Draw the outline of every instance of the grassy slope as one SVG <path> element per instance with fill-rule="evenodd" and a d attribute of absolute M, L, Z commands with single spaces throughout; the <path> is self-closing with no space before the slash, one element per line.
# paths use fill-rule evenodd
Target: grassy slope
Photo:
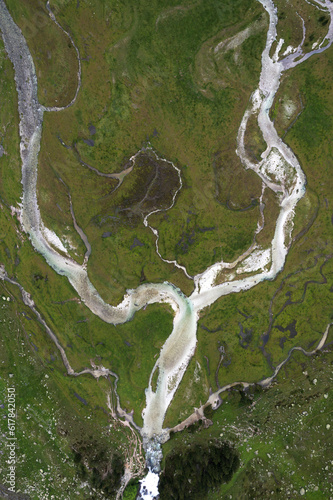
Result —
<path fill-rule="evenodd" d="M 207 71 L 193 62 L 201 44 L 214 35 L 214 44 L 244 28 L 260 15 L 261 7 L 240 1 L 232 12 L 226 4 L 222 4 L 217 17 L 215 2 L 185 5 L 183 10 L 173 9 L 173 3 L 160 5 L 142 2 L 138 7 L 129 2 L 123 6 L 123 13 L 106 5 L 93 11 L 97 23 L 86 25 L 92 14 L 89 4 L 82 4 L 78 10 L 72 2 L 59 12 L 59 19 L 66 25 L 68 18 L 73 20 L 72 31 L 82 55 L 83 85 L 76 105 L 63 113 L 46 116 L 41 155 L 41 172 L 39 178 L 40 204 L 46 221 L 64 235 L 69 224 L 65 196 L 51 195 L 49 187 L 59 174 L 70 188 L 77 217 L 93 245 L 93 252 L 89 263 L 92 279 L 108 300 L 119 300 L 127 286 L 136 287 L 140 281 L 143 260 L 145 277 L 150 281 L 170 279 L 188 294 L 192 287 L 183 276 L 156 258 L 153 235 L 138 221 L 129 219 L 117 224 L 119 213 L 114 195 L 110 194 L 114 187 L 114 180 L 102 182 L 78 163 L 74 152 L 61 146 L 57 134 L 70 146 L 74 144 L 85 161 L 105 172 L 120 171 L 133 153 L 148 141 L 163 156 L 175 162 L 182 172 L 184 187 L 173 210 L 153 216 L 149 221 L 160 230 L 160 245 L 162 254 L 171 259 L 176 257 L 194 273 L 201 271 L 222 255 L 232 259 L 247 247 L 252 238 L 258 215 L 258 208 L 243 213 L 226 210 L 224 199 L 218 204 L 214 196 L 215 173 L 211 161 L 220 150 L 233 149 L 233 139 L 254 83 L 258 77 L 260 53 L 264 38 L 264 28 L 246 41 L 241 48 L 243 58 L 234 80 L 217 90 L 208 98 L 204 96 L 198 82 L 197 71 Z M 119 193 L 125 199 L 131 196 L 131 179 L 126 178 Z M 133 233 L 145 246 L 129 250 L 133 241 Z M 257 198 L 260 193 L 260 184 L 257 180 L 252 195 Z M 111 232 L 114 237 L 105 241 L 101 237 L 104 232 Z M 88 130 L 90 123 L 96 127 L 96 134 L 91 137 Z M 247 55 L 253 55 L 256 64 L 248 65 Z M 82 185 L 89 196 L 89 203 L 82 196 Z M 83 140 L 94 139 L 95 146 L 88 146 Z M 132 260 L 131 273 L 126 270 L 128 260 Z M 215 78 L 223 76 L 222 64 Z M 109 261 L 101 258 L 106 252 L 110 257 Z M 221 169 L 221 162 L 217 162 L 216 171 Z M 231 58 L 230 64 L 233 71 L 235 64 Z M 223 226 L 215 223 L 223 219 Z"/>
<path fill-rule="evenodd" d="M 53 495 L 57 498 L 68 498 L 73 492 L 82 488 L 82 496 L 92 494 L 92 490 L 88 483 L 85 487 L 73 460 L 73 448 L 77 448 L 80 442 L 89 447 L 91 442 L 95 442 L 95 448 L 106 448 L 108 454 L 117 452 L 124 456 L 124 446 L 128 446 L 129 436 L 123 430 L 110 434 L 105 395 L 109 385 L 103 380 L 98 383 L 90 376 L 75 379 L 64 376 L 64 369 L 55 348 L 53 349 L 43 330 L 36 322 L 29 309 L 21 303 L 17 287 L 0 284 L 1 308 L 0 325 L 1 339 L 0 362 L 1 369 L 0 392 L 3 437 L 1 439 L 4 444 L 8 433 L 5 416 L 7 412 L 7 387 L 15 387 L 16 397 L 16 428 L 17 448 L 16 489 L 28 493 L 32 499 L 49 498 Z M 2 484 L 8 471 L 6 461 L 8 457 L 7 450 L 4 445 L 0 466 Z M 76 398 L 74 392 L 87 401 L 87 406 Z M 97 468 L 104 464 L 96 462 Z M 2 297 L 10 298 L 9 302 Z M 97 498 L 103 498 L 98 494 Z"/>
<path fill-rule="evenodd" d="M 332 154 L 329 136 L 332 132 L 332 90 L 328 83 L 332 77 L 332 63 L 333 53 L 331 49 L 319 56 L 315 56 L 293 71 L 286 74 L 275 100 L 276 120 L 280 125 L 281 136 L 293 121 L 294 117 L 287 118 L 283 104 L 285 97 L 289 99 L 292 88 L 297 89 L 303 98 L 305 108 L 284 138 L 296 153 L 307 177 L 307 193 L 297 205 L 292 246 L 283 271 L 273 282 L 265 282 L 244 294 L 230 295 L 210 307 L 199 323 L 197 359 L 206 373 L 207 364 L 204 355 L 209 358 L 211 374 L 205 373 L 203 380 L 209 381 L 208 385 L 215 389 L 214 374 L 219 360 L 218 341 L 225 344 L 227 353 L 226 358 L 230 355 L 231 364 L 220 369 L 219 380 L 221 385 L 245 376 L 263 377 L 272 370 L 262 356 L 259 347 L 263 345 L 261 337 L 269 327 L 269 308 L 272 300 L 273 327 L 266 349 L 274 366 L 283 359 L 292 345 L 301 345 L 307 349 L 312 342 L 318 341 L 327 324 L 331 319 L 332 256 L 331 252 L 332 244 L 331 218 L 333 201 L 331 172 Z M 240 345 L 240 325 L 251 333 L 252 339 L 247 350 Z M 290 337 L 290 332 L 278 330 L 289 325 L 296 321 L 297 336 Z M 249 356 L 254 362 L 253 369 L 249 370 Z M 219 331 L 210 333 L 201 327 Z M 294 96 L 295 103 L 299 97 L 296 92 Z M 285 342 L 280 342 L 282 337 L 286 337 Z M 257 355 L 263 362 L 258 362 Z"/>
<path fill-rule="evenodd" d="M 318 342 L 328 322 L 332 321 L 331 295 L 333 274 L 331 217 L 333 204 L 331 168 L 332 152 L 329 138 L 332 133 L 332 90 L 328 83 L 332 77 L 332 63 L 333 53 L 331 48 L 319 57 L 315 57 L 285 76 L 275 102 L 276 119 L 281 135 L 287 130 L 286 140 L 296 153 L 307 177 L 307 193 L 297 206 L 292 246 L 283 271 L 274 282 L 267 282 L 244 294 L 226 297 L 210 308 L 200 321 L 198 335 L 198 348 L 192 366 L 192 374 L 196 362 L 200 363 L 202 374 L 196 385 L 201 387 L 201 392 L 192 389 L 190 379 L 186 374 L 167 417 L 169 425 L 173 425 L 191 413 L 193 407 L 204 401 L 210 387 L 216 390 L 215 373 L 220 357 L 218 346 L 224 345 L 226 366 L 220 368 L 218 379 L 221 386 L 236 380 L 258 380 L 273 372 L 260 350 L 263 345 L 262 335 L 269 330 L 269 308 L 271 303 L 272 325 L 270 337 L 265 347 L 273 367 L 285 358 L 290 348 L 298 344 L 309 350 Z M 267 497 L 280 498 L 288 494 L 295 498 L 299 496 L 301 487 L 312 494 L 311 498 L 325 498 L 329 493 L 325 469 L 329 455 L 328 432 L 324 426 L 330 421 L 331 403 L 326 403 L 323 394 L 328 388 L 331 366 L 331 353 L 309 361 L 297 353 L 280 378 L 282 385 L 259 396 L 262 400 L 255 409 L 259 435 L 254 437 L 231 436 L 231 440 L 239 445 L 243 462 L 239 472 L 230 484 L 208 498 L 220 498 L 228 492 L 238 498 Z M 246 423 L 248 412 L 242 408 L 230 410 L 223 404 L 219 419 L 222 433 L 232 425 L 239 429 L 238 424 L 243 418 Z M 305 108 L 289 131 L 287 129 L 297 115 L 287 117 L 283 103 L 291 97 L 291 89 L 298 89 L 292 94 L 296 109 L 300 94 Z M 314 399 L 316 405 L 311 405 L 306 392 L 314 389 L 309 382 L 318 374 L 321 385 Z M 247 349 L 241 346 L 240 327 L 250 335 Z M 295 424 L 294 406 L 298 406 L 301 426 Z M 185 397 L 188 402 L 192 399 L 192 409 L 186 409 L 180 403 Z M 309 365 L 311 369 L 306 388 L 302 380 Z M 280 403 L 281 391 L 285 399 L 280 410 Z M 259 450 L 258 458 L 252 453 L 255 448 Z M 317 423 L 311 436 L 312 421 Z M 209 358 L 210 373 L 204 356 Z M 295 328 L 296 336 L 292 336 L 292 324 Z M 271 454 L 272 460 L 267 458 L 267 453 Z M 316 464 L 311 470 L 310 464 Z"/>
<path fill-rule="evenodd" d="M 147 281 L 171 280 L 189 294 L 191 285 L 182 274 L 157 258 L 151 233 L 139 222 L 112 224 L 107 216 L 114 216 L 113 181 L 102 181 L 79 164 L 73 151 L 61 146 L 57 134 L 70 146 L 74 143 L 85 160 L 105 172 L 120 171 L 132 154 L 149 140 L 159 154 L 173 161 L 181 169 L 184 186 L 175 206 L 170 212 L 152 217 L 150 222 L 160 229 L 162 254 L 169 258 L 177 257 L 192 272 L 197 272 L 221 257 L 231 259 L 241 253 L 251 240 L 258 216 L 258 207 L 246 212 L 227 210 L 226 203 L 239 209 L 260 195 L 261 186 L 251 174 L 242 172 L 234 152 L 234 137 L 249 96 L 257 81 L 265 30 L 260 31 L 241 45 L 237 66 L 234 52 L 223 54 L 211 70 L 197 54 L 206 54 L 221 41 L 234 35 L 260 16 L 262 8 L 253 1 L 188 3 L 178 10 L 174 2 L 154 3 L 79 2 L 50 2 L 61 23 L 69 27 L 83 58 L 83 81 L 77 104 L 63 113 L 45 115 L 39 173 L 39 200 L 45 223 L 60 235 L 70 235 L 79 259 L 83 258 L 84 246 L 73 229 L 66 192 L 57 179 L 60 175 L 70 189 L 78 222 L 84 228 L 93 247 L 89 268 L 91 279 L 106 299 L 115 302 L 121 298 L 126 288 L 138 286 L 144 274 Z M 268 329 L 268 311 L 271 299 L 274 322 L 266 350 L 275 366 L 294 344 L 306 347 L 318 340 L 331 316 L 330 295 L 332 280 L 331 240 L 332 184 L 330 176 L 332 154 L 330 146 L 332 105 L 330 83 L 332 70 L 331 50 L 286 75 L 275 105 L 276 122 L 282 135 L 295 117 L 285 118 L 282 98 L 290 99 L 292 89 L 299 89 L 305 109 L 285 138 L 299 157 L 308 179 L 308 192 L 297 208 L 293 245 L 283 273 L 273 282 L 267 282 L 246 293 L 227 297 L 210 308 L 200 320 L 198 332 L 198 348 L 167 416 L 167 423 L 173 425 L 206 400 L 209 387 L 215 388 L 215 373 L 220 357 L 219 344 L 227 351 L 218 378 L 220 385 L 239 379 L 254 381 L 271 373 L 271 368 L 259 349 L 262 344 L 261 335 Z M 1 159 L 0 195 L 2 200 L 0 246 L 1 261 L 32 295 L 42 314 L 62 342 L 75 370 L 89 365 L 91 357 L 120 374 L 119 391 L 123 407 L 134 409 L 137 422 L 144 403 L 144 390 L 158 350 L 171 329 L 172 317 L 164 307 L 155 306 L 141 312 L 128 324 L 115 328 L 98 321 L 83 305 L 71 300 L 77 298 L 66 279 L 57 276 L 17 233 L 18 223 L 10 214 L 9 206 L 17 203 L 21 192 L 16 108 L 12 66 L 1 49 L 1 93 L 4 97 L 1 112 L 3 143 L 6 153 Z M 24 364 L 40 374 L 34 378 L 30 368 L 16 374 L 23 404 L 33 404 L 33 395 L 23 388 L 27 375 L 46 413 L 50 410 L 50 403 L 40 383 L 48 369 L 52 405 L 67 408 L 64 419 L 69 422 L 78 411 L 84 424 L 89 416 L 103 428 L 107 423 L 96 406 L 105 407 L 107 386 L 88 377 L 72 379 L 63 375 L 64 370 L 55 348 L 38 325 L 16 313 L 24 308 L 17 294 L 9 312 L 1 311 L 1 320 L 14 321 L 27 348 L 33 342 L 38 349 Z M 27 24 L 36 26 L 36 10 L 41 13 L 41 24 L 28 42 L 36 63 L 40 86 L 40 97 L 45 104 L 66 104 L 72 97 L 76 82 L 76 61 L 64 35 L 49 22 L 42 2 L 12 2 L 7 3 L 24 31 Z M 16 337 L 8 336 L 7 326 L 2 321 L 0 328 L 6 343 L 3 353 L 6 364 L 1 376 L 5 388 L 10 363 L 19 356 Z M 68 446 L 55 430 L 55 448 L 41 460 L 57 468 L 57 449 L 68 455 Z M 18 476 L 28 478 L 22 489 L 37 481 L 39 471 L 28 473 L 23 463 Z M 251 338 L 247 350 L 239 344 L 240 322 Z M 48 45 L 57 39 L 58 55 L 51 54 L 52 64 L 48 64 Z M 39 420 L 36 415 L 26 427 L 26 432 L 37 432 Z M 29 463 L 35 459 L 22 433 L 19 444 L 31 454 Z M 130 195 L 130 182 L 123 183 L 121 194 L 125 199 Z M 283 330 L 295 320 L 297 335 L 291 338 L 288 330 Z M 61 473 L 75 481 L 72 464 Z M 59 496 L 59 486 L 46 482 L 46 488 Z M 74 390 L 89 403 L 87 407 L 73 398 Z M 274 202 L 267 193 L 268 209 L 276 216 Z M 135 236 L 145 245 L 130 249 Z M 82 140 L 93 138 L 95 146 L 87 146 Z M 91 136 L 88 128 L 91 123 L 96 127 L 96 134 Z M 279 312 L 288 299 L 296 302 Z M 112 232 L 112 238 L 100 237 L 106 231 Z M 262 244 L 270 240 L 269 234 L 264 234 Z M 49 421 L 45 418 L 41 424 L 45 430 Z M 231 423 L 235 416 L 232 412 L 227 417 Z M 41 43 L 47 34 L 51 42 Z M 227 65 L 231 72 L 222 74 Z"/>
<path fill-rule="evenodd" d="M 308 358 L 300 353 L 294 353 L 289 363 L 280 373 L 275 384 L 265 392 L 257 391 L 251 396 L 235 389 L 225 395 L 223 403 L 219 409 L 207 416 L 215 423 L 206 430 L 200 424 L 191 429 L 175 434 L 164 446 L 165 456 L 178 445 L 188 446 L 193 443 L 204 444 L 212 438 L 233 443 L 240 454 L 241 465 L 231 481 L 208 493 L 206 499 L 213 500 L 230 497 L 243 499 L 262 498 L 302 498 L 301 489 L 304 488 L 307 498 L 320 499 L 329 497 L 332 492 L 327 476 L 331 463 L 332 434 L 326 426 L 330 424 L 333 407 L 329 388 L 332 382 L 331 368 L 333 360 L 332 349 L 330 348 L 313 358 Z M 332 342 L 332 332 L 329 338 Z"/>

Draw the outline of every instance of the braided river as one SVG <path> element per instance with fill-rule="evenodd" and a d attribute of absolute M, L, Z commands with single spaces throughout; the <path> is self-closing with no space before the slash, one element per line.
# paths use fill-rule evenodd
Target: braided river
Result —
<path fill-rule="evenodd" d="M 303 42 L 288 55 L 279 57 L 282 41 L 277 39 L 277 11 L 272 0 L 259 0 L 269 17 L 266 45 L 262 54 L 260 79 L 257 89 L 253 92 L 239 128 L 237 140 L 237 153 L 244 167 L 255 171 L 262 178 L 263 189 L 272 189 L 278 196 L 280 208 L 272 241 L 266 249 L 260 249 L 254 244 L 234 263 L 218 262 L 193 278 L 195 286 L 193 293 L 187 297 L 171 283 L 145 284 L 134 290 L 128 290 L 121 303 L 115 306 L 106 303 L 92 284 L 87 273 L 86 261 L 81 265 L 71 258 L 58 251 L 54 243 L 58 238 L 52 231 L 44 226 L 37 199 L 38 158 L 43 127 L 43 116 L 45 112 L 61 112 L 63 108 L 47 108 L 39 103 L 37 92 L 37 80 L 34 62 L 23 34 L 12 18 L 6 7 L 4 0 L 0 0 L 0 28 L 6 51 L 14 67 L 18 102 L 20 142 L 20 151 L 22 166 L 22 198 L 19 215 L 23 230 L 28 236 L 35 250 L 41 254 L 51 268 L 59 274 L 66 276 L 81 299 L 92 312 L 104 321 L 115 325 L 126 322 L 139 310 L 149 304 L 164 302 L 170 304 L 174 312 L 173 329 L 161 350 L 150 377 L 146 393 L 146 404 L 143 414 L 143 426 L 141 430 L 149 473 L 142 482 L 141 498 L 154 498 L 158 493 L 158 477 L 161 454 L 160 445 L 169 438 L 169 430 L 163 428 L 164 417 L 196 347 L 197 322 L 201 311 L 225 295 L 248 290 L 264 280 L 272 280 L 283 268 L 290 244 L 296 205 L 305 193 L 306 178 L 294 153 L 279 137 L 270 118 L 269 113 L 279 86 L 282 73 L 302 63 L 310 57 L 327 49 L 333 42 L 332 4 L 329 0 L 313 2 L 318 8 L 326 9 L 330 16 L 330 22 L 324 45 L 307 53 L 303 53 L 304 31 Z M 259 126 L 267 146 L 259 161 L 255 163 L 247 156 L 244 144 L 245 131 L 251 114 L 257 116 Z M 237 275 L 222 284 L 215 285 L 216 277 L 222 269 L 236 269 L 240 264 L 250 275 L 237 280 Z M 152 377 L 157 369 L 158 375 L 156 390 L 152 389 Z M 81 68 L 78 74 L 78 88 L 74 99 L 69 105 L 74 104 L 81 84 Z M 257 233 L 264 227 L 264 216 L 261 210 L 262 221 L 258 221 Z M 48 2 L 47 6 L 52 21 L 57 22 Z M 218 398 L 217 392 L 208 399 L 213 404 Z M 274 41 L 278 42 L 274 55 L 270 55 Z M 158 239 L 158 231 L 154 228 L 154 233 Z M 146 223 L 149 227 L 147 215 Z"/>

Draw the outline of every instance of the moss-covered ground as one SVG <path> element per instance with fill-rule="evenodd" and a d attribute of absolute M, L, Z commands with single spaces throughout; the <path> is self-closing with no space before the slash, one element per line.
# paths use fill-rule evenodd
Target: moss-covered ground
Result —
<path fill-rule="evenodd" d="M 159 231 L 161 256 L 186 266 L 193 275 L 222 258 L 227 261 L 238 257 L 252 242 L 258 219 L 261 183 L 255 173 L 243 169 L 235 153 L 237 128 L 259 78 L 261 53 L 265 43 L 268 18 L 259 3 L 253 0 L 145 1 L 49 1 L 61 25 L 70 32 L 81 54 L 82 86 L 76 103 L 62 113 L 45 113 L 38 176 L 38 198 L 44 223 L 58 234 L 73 257 L 82 263 L 86 250 L 72 223 L 68 193 L 72 198 L 76 218 L 93 247 L 87 270 L 91 280 L 105 300 L 117 304 L 128 288 L 135 288 L 141 283 L 171 281 L 189 295 L 194 285 L 181 270 L 157 258 L 154 234 L 141 223 L 148 207 L 162 209 L 148 219 Z M 273 282 L 268 281 L 247 292 L 225 297 L 203 312 L 198 323 L 198 347 L 166 416 L 166 425 L 172 427 L 192 413 L 217 388 L 237 380 L 255 382 L 270 375 L 296 344 L 311 351 L 332 319 L 332 134 L 333 128 L 332 63 L 332 48 L 284 75 L 272 109 L 276 128 L 298 157 L 307 178 L 307 192 L 296 208 L 292 245 L 284 269 Z M 106 400 L 114 381 L 83 376 L 76 378 L 67 376 L 58 351 L 30 310 L 23 304 L 17 287 L 0 282 L 0 367 L 1 413 L 6 414 L 6 387 L 15 383 L 17 398 L 17 488 L 35 498 L 112 498 L 112 484 L 99 481 L 109 463 L 119 470 L 132 434 L 110 418 Z M 99 362 L 119 375 L 118 390 L 122 407 L 134 412 L 134 421 L 141 426 L 148 379 L 160 349 L 173 326 L 170 308 L 156 304 L 139 313 L 127 324 L 115 327 L 105 324 L 89 312 L 65 278 L 55 274 L 31 246 L 11 208 L 19 204 L 21 189 L 17 103 L 13 69 L 0 41 L 0 153 L 0 262 L 9 274 L 30 293 L 41 314 L 64 347 L 71 365 L 77 371 Z M 242 463 L 229 484 L 210 492 L 208 498 L 298 498 L 303 487 L 309 498 L 328 498 L 333 495 L 326 477 L 331 466 L 329 423 L 332 407 L 328 391 L 331 373 L 331 352 L 329 347 L 311 360 L 296 352 L 279 376 L 277 385 L 253 396 L 253 400 L 235 390 L 228 394 L 223 404 L 211 417 L 215 424 L 205 430 L 177 434 L 164 446 L 166 454 L 176 445 L 210 437 L 234 442 Z M 68 104 L 75 94 L 78 67 L 75 51 L 65 34 L 51 22 L 42 0 L 5 1 L 24 34 L 37 69 L 40 101 L 47 106 Z M 166 211 L 178 180 L 166 172 L 162 190 L 156 191 L 154 164 L 144 158 L 116 191 L 117 180 L 99 177 L 81 161 L 105 173 L 120 172 L 139 149 L 149 146 L 180 169 L 183 185 L 171 210 Z M 291 3 L 278 2 L 283 49 L 298 44 L 301 20 L 288 14 Z M 291 2 L 307 22 L 307 47 L 325 35 L 325 19 L 307 3 Z M 278 211 L 276 197 L 267 189 L 264 195 L 265 227 L 256 240 L 264 248 L 271 240 Z M 254 123 L 246 137 L 248 152 L 257 158 L 266 147 Z M 137 482 L 126 488 L 124 498 L 135 498 Z M 0 455 L 1 480 L 4 474 L 5 454 Z M 247 37 L 239 43 L 237 35 L 249 28 Z M 148 205 L 145 196 L 148 190 L 153 194 Z"/>

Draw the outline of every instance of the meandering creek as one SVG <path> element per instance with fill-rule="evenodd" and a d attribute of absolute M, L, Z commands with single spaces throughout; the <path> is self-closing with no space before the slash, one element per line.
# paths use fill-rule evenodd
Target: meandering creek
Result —
<path fill-rule="evenodd" d="M 225 295 L 247 290 L 264 280 L 274 278 L 284 265 L 290 242 L 295 208 L 305 191 L 306 179 L 296 156 L 277 134 L 269 114 L 283 72 L 301 63 L 314 54 L 320 53 L 332 44 L 333 36 L 332 12 L 333 6 L 328 0 L 316 3 L 329 12 L 331 19 L 327 36 L 327 45 L 305 54 L 301 45 L 292 53 L 280 60 L 278 51 L 271 57 L 270 52 L 277 35 L 277 12 L 272 0 L 259 0 L 269 15 L 269 23 L 266 45 L 262 55 L 262 67 L 258 89 L 254 91 L 239 128 L 237 152 L 245 168 L 251 168 L 261 177 L 263 184 L 279 195 L 280 209 L 273 238 L 269 247 L 260 253 L 255 244 L 235 263 L 216 263 L 201 274 L 194 277 L 195 289 L 189 298 L 170 283 L 143 285 L 127 293 L 117 307 L 105 303 L 90 281 L 86 266 L 89 254 L 82 265 L 57 250 L 58 237 L 44 226 L 39 209 L 36 191 L 40 145 L 44 112 L 61 112 L 61 108 L 45 108 L 39 103 L 37 93 L 37 81 L 34 63 L 21 30 L 15 24 L 6 7 L 4 0 L 0 0 L 0 27 L 6 50 L 14 66 L 20 121 L 20 151 L 22 163 L 22 181 L 23 189 L 20 216 L 23 229 L 28 235 L 33 246 L 58 274 L 66 276 L 81 299 L 92 312 L 107 323 L 118 324 L 126 322 L 140 309 L 151 303 L 165 302 L 170 304 L 174 312 L 173 330 L 162 348 L 151 375 L 146 393 L 146 406 L 143 413 L 143 428 L 141 429 L 149 471 L 147 478 L 142 481 L 141 495 L 145 498 L 152 498 L 157 492 L 159 462 L 161 457 L 160 444 L 168 438 L 169 432 L 163 429 L 164 416 L 194 352 L 196 345 L 197 320 L 200 311 Z M 260 162 L 255 163 L 247 157 L 244 145 L 244 137 L 248 119 L 253 114 L 258 114 L 258 123 L 267 145 Z M 247 264 L 247 272 L 260 269 L 256 274 L 240 279 L 236 276 L 221 284 L 215 285 L 215 278 L 222 269 L 235 267 L 240 260 Z M 156 392 L 152 388 L 152 377 L 158 368 L 158 378 Z M 71 105 L 75 102 L 81 82 L 81 69 L 79 65 L 79 84 Z M 159 256 L 158 245 L 158 230 L 151 228 L 156 236 L 156 249 Z M 99 366 L 97 376 L 105 376 L 105 371 Z M 52 21 L 56 21 L 47 1 L 47 5 Z M 147 227 L 149 214 L 144 222 Z M 214 404 L 214 396 L 210 402 Z"/>

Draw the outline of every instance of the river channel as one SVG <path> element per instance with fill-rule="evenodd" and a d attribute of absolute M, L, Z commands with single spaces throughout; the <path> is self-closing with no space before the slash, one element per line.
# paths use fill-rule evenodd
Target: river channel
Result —
<path fill-rule="evenodd" d="M 106 323 L 119 324 L 127 321 L 140 309 L 155 302 L 165 302 L 170 304 L 174 312 L 173 330 L 162 348 L 151 375 L 146 393 L 146 406 L 144 410 L 142 434 L 149 471 L 147 478 L 143 480 L 141 494 L 143 498 L 153 498 L 157 493 L 159 462 L 161 457 L 160 444 L 168 438 L 169 432 L 163 428 L 164 417 L 196 347 L 196 334 L 199 312 L 223 296 L 232 293 L 248 290 L 263 280 L 272 279 L 283 268 L 290 244 L 295 206 L 305 193 L 306 179 L 296 156 L 277 134 L 269 113 L 279 86 L 282 73 L 300 64 L 311 56 L 325 50 L 332 44 L 333 36 L 332 12 L 333 6 L 328 0 L 315 3 L 327 10 L 331 18 L 325 46 L 304 54 L 302 44 L 284 58 L 279 56 L 279 43 L 274 56 L 270 55 L 272 46 L 277 37 L 277 10 L 271 0 L 259 0 L 269 16 L 266 45 L 262 55 L 262 68 L 258 87 L 252 94 L 249 105 L 240 124 L 237 141 L 237 152 L 244 166 L 253 170 L 261 177 L 263 184 L 279 195 L 280 210 L 271 244 L 261 255 L 255 247 L 245 254 L 243 261 L 248 263 L 249 272 L 254 271 L 250 263 L 256 261 L 258 273 L 241 279 L 233 279 L 215 286 L 215 277 L 223 269 L 237 264 L 218 262 L 199 275 L 194 277 L 195 289 L 191 296 L 187 297 L 171 283 L 146 284 L 128 292 L 117 307 L 105 303 L 89 279 L 85 262 L 83 266 L 57 250 L 50 239 L 52 232 L 44 226 L 38 204 L 36 189 L 38 170 L 38 158 L 42 133 L 43 118 L 44 112 L 58 112 L 58 108 L 45 108 L 39 102 L 37 92 L 37 79 L 34 63 L 24 36 L 6 8 L 4 0 L 0 0 L 0 29 L 7 53 L 14 66 L 20 121 L 20 152 L 22 164 L 22 200 L 20 208 L 20 219 L 23 230 L 27 233 L 34 248 L 58 274 L 66 276 L 71 284 L 87 307 Z M 244 135 L 249 118 L 253 114 L 258 115 L 258 123 L 267 146 L 259 162 L 255 163 L 247 157 L 244 145 Z M 152 390 L 152 377 L 157 368 L 159 373 L 156 390 Z M 51 19 L 56 20 L 48 5 Z"/>

